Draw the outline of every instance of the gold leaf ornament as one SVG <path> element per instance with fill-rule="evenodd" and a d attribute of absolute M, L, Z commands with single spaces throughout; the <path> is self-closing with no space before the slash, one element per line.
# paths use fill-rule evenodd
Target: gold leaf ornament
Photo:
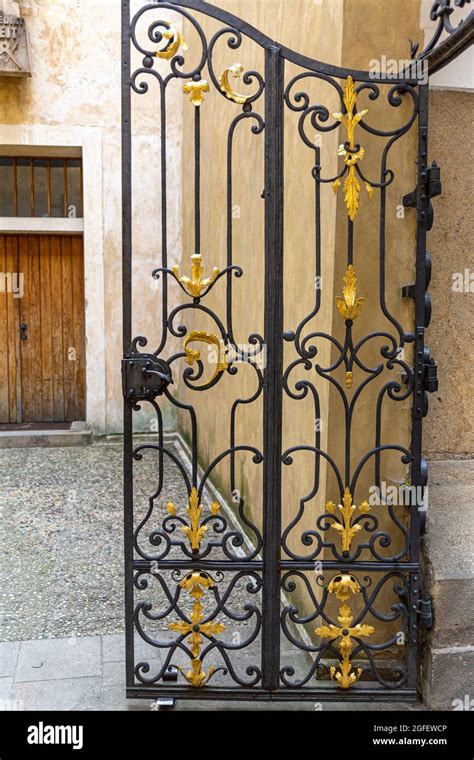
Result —
<path fill-rule="evenodd" d="M 223 71 L 218 78 L 220 88 L 225 94 L 227 98 L 243 106 L 251 96 L 241 94 L 235 91 L 229 81 L 229 76 L 236 78 L 240 78 L 244 72 L 244 66 L 240 63 L 235 63 Z"/>
<path fill-rule="evenodd" d="M 329 671 L 331 680 L 340 688 L 347 689 L 354 685 L 362 675 L 363 669 L 360 667 L 353 669 L 351 661 L 351 657 L 357 638 L 366 638 L 376 631 L 373 626 L 359 623 L 354 626 L 352 625 L 354 618 L 351 607 L 345 603 L 340 606 L 338 617 L 339 627 L 332 624 L 321 626 L 315 629 L 316 635 L 334 641 L 339 639 L 338 648 L 341 655 L 341 661 L 339 667 L 331 666 Z M 328 585 L 328 594 L 334 593 L 337 598 L 344 601 L 350 598 L 351 594 L 357 594 L 362 591 L 356 578 L 348 574 L 342 574 L 333 578 Z"/>
<path fill-rule="evenodd" d="M 203 538 L 208 529 L 208 525 L 202 525 L 201 520 L 203 508 L 200 502 L 197 488 L 193 486 L 191 492 L 186 510 L 189 520 L 189 524 L 181 527 L 181 531 L 185 534 L 189 541 L 192 550 L 198 552 Z M 174 502 L 167 502 L 165 507 L 171 516 L 176 516 L 177 512 Z M 221 507 L 217 501 L 213 501 L 210 507 L 211 515 L 217 516 Z"/>
<path fill-rule="evenodd" d="M 342 297 L 336 297 L 336 304 L 341 317 L 346 320 L 354 321 L 360 314 L 365 301 L 363 297 L 358 296 L 357 277 L 354 267 L 351 263 L 347 268 L 343 280 L 343 293 Z M 352 376 L 348 379 L 352 380 Z"/>
<path fill-rule="evenodd" d="M 155 56 L 161 59 L 169 60 L 178 52 L 180 48 L 184 51 L 188 51 L 188 47 L 182 35 L 174 25 L 170 24 L 168 28 L 162 35 L 163 39 L 167 41 L 167 43 L 164 48 L 155 52 Z"/>
<path fill-rule="evenodd" d="M 183 93 L 189 95 L 190 102 L 196 107 L 200 107 L 204 100 L 204 93 L 208 93 L 210 89 L 208 81 L 204 79 L 200 79 L 202 80 L 188 82 L 183 85 Z"/>
<path fill-rule="evenodd" d="M 203 636 L 210 638 L 221 633 L 225 630 L 225 625 L 217 621 L 210 620 L 203 622 L 205 616 L 202 601 L 206 591 L 212 588 L 216 585 L 212 577 L 204 571 L 194 571 L 187 574 L 179 584 L 181 588 L 188 592 L 190 597 L 194 600 L 192 610 L 188 621 L 182 620 L 168 624 L 169 629 L 188 637 L 187 642 L 190 646 L 191 656 L 191 669 L 184 673 L 184 669 L 180 666 L 177 667 L 191 686 L 199 688 L 205 685 L 216 670 L 215 666 L 210 667 L 207 673 L 202 669 L 202 661 L 200 657 L 204 640 Z"/>
<path fill-rule="evenodd" d="M 357 162 L 362 161 L 365 153 L 364 148 L 360 147 L 356 152 L 355 147 L 355 129 L 357 125 L 367 113 L 369 109 L 354 113 L 357 100 L 357 95 L 352 77 L 350 75 L 345 82 L 343 94 L 343 100 L 347 113 L 337 112 L 331 115 L 346 128 L 347 138 L 346 143 L 351 150 L 346 149 L 345 145 L 341 144 L 338 149 L 338 155 L 344 158 L 344 162 L 348 170 L 343 186 L 344 192 L 344 198 L 349 218 L 353 222 L 358 211 L 361 186 L 355 169 Z M 364 183 L 369 199 L 373 197 L 374 189 L 366 180 Z M 332 188 L 336 195 L 341 185 L 341 177 L 333 181 Z"/>
<path fill-rule="evenodd" d="M 212 273 L 208 278 L 203 278 L 204 272 L 204 268 L 202 264 L 202 255 L 196 253 L 191 256 L 191 276 L 180 275 L 178 265 L 173 266 L 172 270 L 177 280 L 188 294 L 194 298 L 199 298 L 204 290 L 214 283 L 221 271 L 216 267 L 213 268 Z"/>
<path fill-rule="evenodd" d="M 209 380 L 195 387 L 203 387 L 213 382 L 217 376 L 221 374 L 228 369 L 229 364 L 226 358 L 226 348 L 223 340 L 214 334 L 206 331 L 191 331 L 184 341 L 184 345 L 186 357 L 185 361 L 191 366 L 195 363 L 200 360 L 201 353 L 199 349 L 191 348 L 190 344 L 194 342 L 201 342 L 214 347 L 216 356 L 210 358 L 215 358 L 216 362 L 213 374 Z"/>
<path fill-rule="evenodd" d="M 326 511 L 331 514 L 335 514 L 338 509 L 340 513 L 341 522 L 334 522 L 330 527 L 339 533 L 341 540 L 341 549 L 344 555 L 348 555 L 350 552 L 352 541 L 362 527 L 359 523 L 353 525 L 353 520 L 357 507 L 353 503 L 353 499 L 350 490 L 347 486 L 344 492 L 342 503 L 338 505 L 337 510 L 335 503 L 329 500 L 326 504 Z M 358 508 L 359 514 L 365 514 L 371 510 L 370 505 L 365 499 Z"/>

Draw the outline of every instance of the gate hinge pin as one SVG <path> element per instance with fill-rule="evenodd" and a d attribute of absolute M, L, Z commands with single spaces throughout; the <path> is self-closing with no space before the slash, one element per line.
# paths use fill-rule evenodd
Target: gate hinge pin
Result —
<path fill-rule="evenodd" d="M 432 603 L 431 598 L 426 594 L 419 602 L 417 612 L 419 616 L 419 623 L 421 628 L 426 630 L 430 630 L 433 624 Z"/>
<path fill-rule="evenodd" d="M 424 373 L 423 378 L 423 385 L 425 390 L 430 393 L 437 392 L 439 384 L 438 381 L 438 366 L 433 358 L 430 358 L 428 362 L 423 365 L 423 369 Z"/>

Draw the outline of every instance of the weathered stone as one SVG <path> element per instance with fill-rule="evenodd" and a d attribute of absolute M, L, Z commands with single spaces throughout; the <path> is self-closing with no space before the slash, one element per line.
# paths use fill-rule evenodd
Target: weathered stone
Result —
<path fill-rule="evenodd" d="M 19 14 L 17 3 L 3 2 L 0 5 L 0 76 L 31 76 L 28 35 L 26 27 L 25 21 Z"/>
<path fill-rule="evenodd" d="M 427 520 L 427 530 L 424 544 L 429 590 L 433 602 L 434 624 L 430 636 L 431 643 L 434 647 L 447 646 L 469 646 L 473 640 L 472 610 L 474 603 L 474 565 L 472 551 L 474 540 L 474 512 L 466 507 L 470 502 L 474 481 L 474 462 L 470 460 L 451 460 L 430 462 L 429 500 Z"/>
<path fill-rule="evenodd" d="M 469 704 L 474 694 L 474 647 L 459 648 L 455 647 L 448 647 L 441 649 L 426 649 L 423 675 L 424 701 L 427 707 L 432 710 L 442 710 L 467 709 L 461 705 Z"/>

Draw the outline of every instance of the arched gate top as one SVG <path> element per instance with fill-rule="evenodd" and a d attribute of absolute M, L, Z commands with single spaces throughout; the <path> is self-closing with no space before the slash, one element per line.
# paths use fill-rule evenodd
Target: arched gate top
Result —
<path fill-rule="evenodd" d="M 333 77 L 344 79 L 350 75 L 354 80 L 364 82 L 374 80 L 373 72 L 336 66 L 305 56 L 269 37 L 244 20 L 203 0 L 157 0 L 148 6 L 150 9 L 160 7 L 172 10 L 183 8 L 203 13 L 234 28 L 264 48 L 278 48 L 285 59 L 307 70 Z M 472 0 L 436 0 L 431 9 L 430 18 L 439 22 L 431 39 L 415 60 L 427 60 L 429 74 L 434 73 L 446 65 L 470 45 L 474 38 L 474 10 L 456 28 L 451 25 L 449 18 L 454 9 L 450 3 L 461 8 Z M 378 75 L 376 80 L 380 83 L 392 84 L 398 80 L 415 86 L 422 77 L 414 76 L 406 76 L 406 69 L 399 77 Z M 418 50 L 418 45 L 412 45 L 411 53 L 414 58 Z M 448 36 L 439 42 L 443 32 L 447 32 Z"/>

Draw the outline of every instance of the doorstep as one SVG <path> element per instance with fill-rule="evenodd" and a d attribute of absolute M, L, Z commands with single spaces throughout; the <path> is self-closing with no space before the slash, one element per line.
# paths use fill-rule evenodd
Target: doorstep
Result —
<path fill-rule="evenodd" d="M 0 425 L 0 449 L 36 447 L 64 447 L 89 445 L 92 441 L 92 432 L 88 430 L 85 422 L 80 421 L 68 423 L 60 423 L 56 425 L 52 423 L 28 423 L 16 425 Z"/>

